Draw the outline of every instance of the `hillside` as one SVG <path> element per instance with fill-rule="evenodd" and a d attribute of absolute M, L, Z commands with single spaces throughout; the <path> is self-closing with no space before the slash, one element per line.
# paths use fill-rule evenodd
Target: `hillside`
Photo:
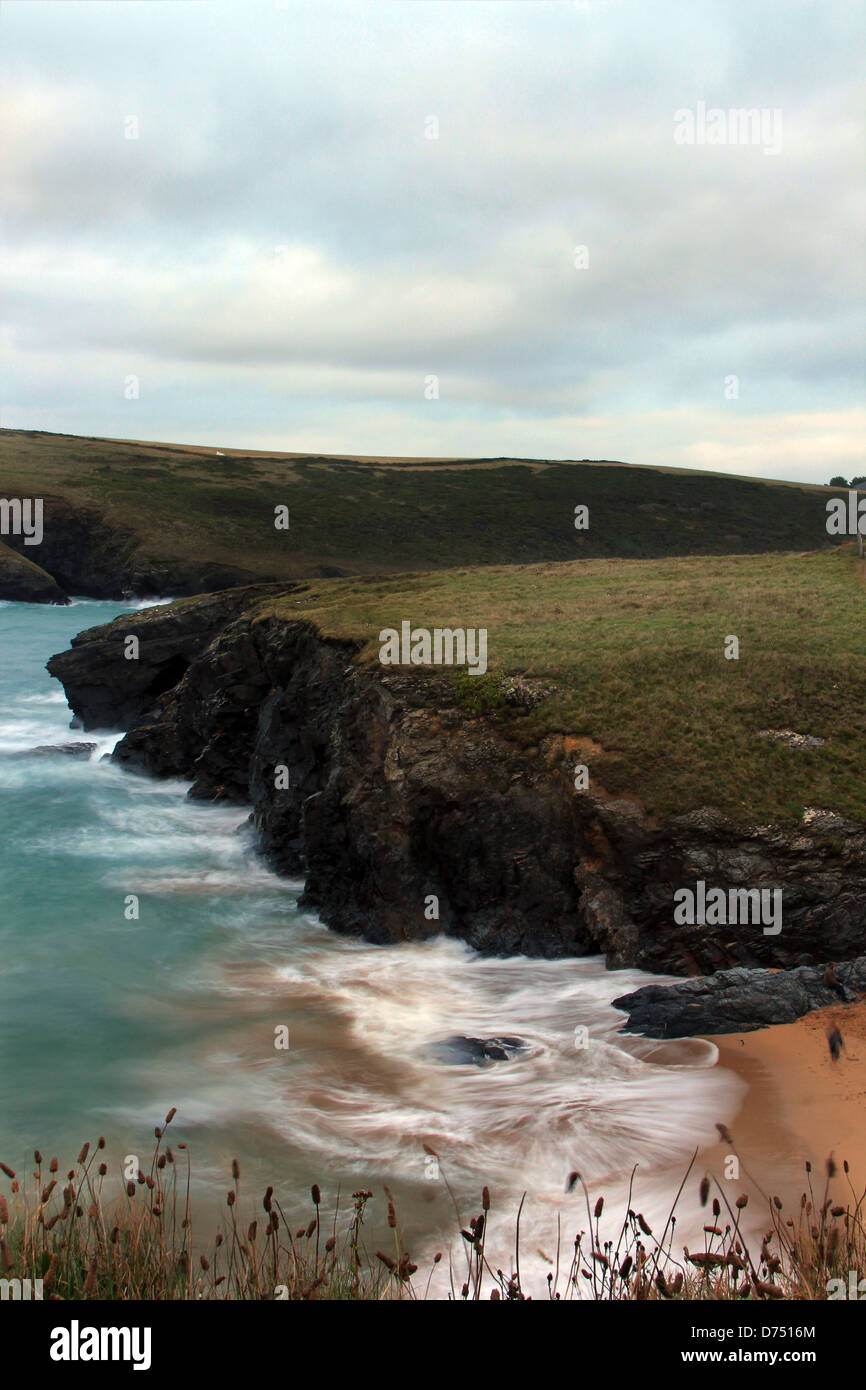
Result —
<path fill-rule="evenodd" d="M 652 558 L 830 548 L 835 541 L 825 533 L 827 488 L 598 461 L 365 459 L 248 452 L 4 430 L 0 432 L 0 497 L 44 497 L 45 538 L 41 546 L 24 548 L 14 535 L 3 538 L 70 592 L 109 597 L 122 592 L 184 594 L 252 580 L 448 569 L 456 566 L 518 564 L 607 557 Z M 589 528 L 576 531 L 573 514 L 577 505 L 589 507 Z M 289 507 L 289 530 L 274 528 L 274 508 Z"/>
<path fill-rule="evenodd" d="M 448 673 L 468 714 L 478 708 L 502 712 L 510 738 L 525 748 L 556 732 L 586 739 L 585 758 L 608 793 L 635 795 L 651 813 L 673 814 L 709 803 L 738 820 L 799 818 L 805 806 L 831 806 L 866 822 L 866 795 L 860 751 L 866 744 L 866 650 L 862 639 L 866 566 L 849 546 L 832 554 L 800 553 L 748 557 L 682 558 L 621 564 L 607 559 L 556 565 L 461 570 L 377 580 L 326 580 L 257 604 L 258 615 L 308 619 L 324 636 L 359 640 L 362 658 L 380 672 L 378 632 L 408 619 L 414 627 L 487 628 L 488 670 L 484 676 Z M 513 717 L 499 691 L 502 676 L 518 674 L 551 689 L 536 706 Z M 794 748 L 760 734 L 766 730 L 790 729 L 825 741 L 823 746 Z M 425 703 L 423 668 L 398 668 L 405 679 L 417 679 L 419 703 Z M 725 659 L 723 642 L 730 633 L 740 638 L 739 659 Z"/>

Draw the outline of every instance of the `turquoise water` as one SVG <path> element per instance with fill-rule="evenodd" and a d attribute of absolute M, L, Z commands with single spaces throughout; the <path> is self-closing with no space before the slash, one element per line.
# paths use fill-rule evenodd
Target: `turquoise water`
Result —
<path fill-rule="evenodd" d="M 190 1143 L 195 1181 L 206 1195 L 220 1191 L 232 1157 L 240 1158 L 248 1193 L 271 1181 L 303 1202 L 312 1179 L 328 1194 L 389 1182 L 398 1194 L 404 1225 L 432 1241 L 454 1226 L 449 1198 L 421 1146 L 437 1149 L 453 1187 L 474 1203 L 484 1182 L 495 1192 L 508 1248 L 519 1194 L 529 1192 L 523 1219 L 528 1249 L 551 1244 L 569 1170 L 622 1185 L 635 1160 L 644 1165 L 661 1213 L 694 1145 L 714 1139 L 714 1123 L 733 1114 L 743 1088 L 737 1078 L 715 1066 L 711 1043 L 654 1044 L 621 1037 L 609 1000 L 653 978 L 633 971 L 607 973 L 600 960 L 486 960 L 452 939 L 382 948 L 334 935 L 296 904 L 301 885 L 276 879 L 254 855 L 244 810 L 189 803 L 185 783 L 158 783 L 122 771 L 103 758 L 119 735 L 70 732 L 70 710 L 44 665 L 75 633 L 126 610 L 119 604 L 80 601 L 67 609 L 0 602 L 0 1158 L 15 1167 L 28 1165 L 36 1145 L 68 1166 L 83 1141 L 106 1134 L 110 1164 L 128 1154 L 149 1155 L 155 1125 L 176 1105 L 175 1139 Z M 431 1056 L 435 1043 L 453 1033 L 521 1035 L 530 1045 L 521 1059 L 484 1069 L 445 1066 Z M 97 740 L 90 760 L 32 755 L 35 745 Z M 139 897 L 139 920 L 127 920 L 124 904 L 131 893 Z M 274 1048 L 275 1028 L 288 1028 L 289 1050 Z M 586 1028 L 589 1046 L 576 1046 L 575 1028 Z"/>
<path fill-rule="evenodd" d="M 75 1147 L 97 1127 L 143 1137 L 178 1096 L 178 1058 L 218 1047 L 223 1020 L 201 1007 L 205 973 L 216 962 L 230 966 L 240 931 L 253 919 L 276 931 L 295 912 L 293 895 L 254 861 L 244 827 L 244 811 L 207 808 L 185 802 L 186 785 L 127 776 L 102 759 L 118 737 L 69 732 L 70 714 L 60 687 L 44 670 L 45 661 L 78 631 L 126 610 L 118 604 L 83 602 L 66 609 L 0 604 L 0 984 L 3 990 L 0 1017 L 0 1138 L 4 1153 L 18 1159 L 37 1142 L 44 1148 Z M 26 755 L 35 745 L 96 740 L 99 746 L 93 760 Z M 183 1080 L 190 1117 L 205 1110 L 219 1079 L 202 1076 L 195 1096 Z M 140 919 L 126 920 L 128 894 L 138 895 Z"/>

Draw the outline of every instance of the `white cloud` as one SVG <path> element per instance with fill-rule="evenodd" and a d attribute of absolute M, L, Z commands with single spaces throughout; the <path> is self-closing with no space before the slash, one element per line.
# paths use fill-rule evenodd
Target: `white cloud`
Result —
<path fill-rule="evenodd" d="M 854 250 L 862 237 L 860 84 L 855 57 L 864 22 L 847 5 L 790 3 L 784 24 L 769 0 L 741 7 L 662 0 L 650 9 L 624 4 L 294 4 L 50 5 L 37 2 L 4 7 L 5 228 L 4 287 L 9 324 L 4 422 L 111 435 L 125 432 L 113 393 L 129 370 L 152 384 L 136 404 L 138 436 L 253 444 L 253 427 L 273 446 L 366 452 L 583 454 L 573 439 L 593 437 L 597 454 L 783 476 L 857 467 L 862 448 L 863 273 Z M 700 99 L 723 108 L 765 106 L 784 111 L 784 150 L 771 160 L 758 147 L 682 148 L 673 141 L 673 112 Z M 441 376 L 441 400 L 425 412 L 417 383 L 429 372 Z M 741 379 L 740 401 L 722 406 L 723 381 L 731 372 Z M 575 245 L 589 247 L 589 269 L 574 268 Z M 124 117 L 138 117 L 139 139 L 124 139 Z M 439 140 L 424 139 L 427 115 L 439 118 Z"/>

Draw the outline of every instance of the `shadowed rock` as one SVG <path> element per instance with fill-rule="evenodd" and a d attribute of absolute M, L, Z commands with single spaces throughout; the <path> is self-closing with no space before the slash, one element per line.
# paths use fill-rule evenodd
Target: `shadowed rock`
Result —
<path fill-rule="evenodd" d="M 461 1035 L 453 1035 L 433 1045 L 430 1052 L 435 1059 L 450 1065 L 461 1065 L 470 1064 L 482 1066 L 489 1062 L 509 1060 L 527 1048 L 528 1044 L 520 1038 L 505 1036 L 482 1039 Z"/>
<path fill-rule="evenodd" d="M 206 560 L 194 561 L 178 557 L 159 559 L 147 555 L 139 535 L 93 508 L 72 503 L 66 498 L 44 494 L 44 534 L 39 546 L 27 547 L 24 536 L 8 535 L 0 546 L 0 598 L 41 603 L 68 603 L 68 594 L 108 599 L 169 596 L 176 597 L 213 592 L 271 579 L 271 574 Z"/>
<path fill-rule="evenodd" d="M 65 605 L 69 604 L 69 598 L 52 576 L 24 551 L 21 555 L 13 548 L 0 541 L 0 598 L 11 601 Z M 40 547 L 33 547 L 31 553 L 39 553 Z"/>
<path fill-rule="evenodd" d="M 622 1031 L 640 1033 L 655 1039 L 750 1031 L 773 1024 L 790 1023 L 809 1012 L 839 1002 L 838 992 L 825 983 L 826 967 L 822 965 L 779 971 L 737 968 L 665 985 L 651 985 L 615 999 L 612 1006 L 629 1014 Z M 866 991 L 866 954 L 836 967 L 837 980 L 851 1001 Z"/>
<path fill-rule="evenodd" d="M 193 659 L 253 600 L 270 592 L 269 585 L 255 585 L 201 596 L 194 601 L 163 606 L 119 617 L 115 621 L 82 631 L 72 640 L 71 649 L 50 657 L 46 669 L 62 683 L 79 727 L 89 730 L 100 728 L 129 728 L 160 712 L 160 698 L 171 692 L 181 680 Z M 126 659 L 126 636 L 133 635 L 138 639 L 138 657 Z"/>

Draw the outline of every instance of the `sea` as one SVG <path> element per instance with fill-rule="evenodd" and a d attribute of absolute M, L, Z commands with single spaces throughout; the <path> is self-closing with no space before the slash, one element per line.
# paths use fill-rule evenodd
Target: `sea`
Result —
<path fill-rule="evenodd" d="M 120 732 L 76 730 L 62 689 L 44 665 L 80 631 L 141 606 L 81 599 L 64 608 L 0 601 L 0 1159 L 16 1170 L 31 1170 L 36 1147 L 68 1169 L 83 1143 L 104 1136 L 110 1175 L 132 1158 L 149 1170 L 155 1129 L 176 1106 L 165 1142 L 187 1145 L 199 1238 L 205 1244 L 224 1217 L 232 1159 L 240 1163 L 242 1200 L 259 1209 L 264 1185 L 274 1184 L 285 1209 L 306 1223 L 314 1181 L 340 1224 L 348 1220 L 354 1190 L 369 1188 L 372 1229 L 386 1212 L 385 1184 L 393 1191 L 405 1244 L 425 1277 L 434 1253 L 443 1253 L 431 1289 L 446 1297 L 466 1264 L 458 1225 L 480 1210 L 482 1187 L 490 1189 L 487 1255 L 494 1267 L 512 1268 L 519 1205 L 521 1276 L 544 1294 L 557 1261 L 567 1267 L 574 1235 L 587 1225 L 586 1192 L 568 1176 L 579 1171 L 593 1202 L 604 1194 L 608 1213 L 622 1212 L 633 1183 L 631 1204 L 662 1225 L 689 1160 L 737 1111 L 745 1088 L 707 1039 L 660 1043 L 626 1035 L 611 999 L 659 978 L 634 970 L 606 971 L 602 957 L 556 960 L 484 957 L 454 938 L 380 946 L 336 934 L 300 904 L 303 882 L 278 878 L 257 855 L 246 809 L 190 802 L 182 781 L 157 781 L 120 769 L 109 758 Z M 454 1037 L 519 1037 L 523 1049 L 482 1065 L 450 1060 L 442 1042 Z M 33 751 L 72 742 L 96 743 L 88 757 Z"/>

